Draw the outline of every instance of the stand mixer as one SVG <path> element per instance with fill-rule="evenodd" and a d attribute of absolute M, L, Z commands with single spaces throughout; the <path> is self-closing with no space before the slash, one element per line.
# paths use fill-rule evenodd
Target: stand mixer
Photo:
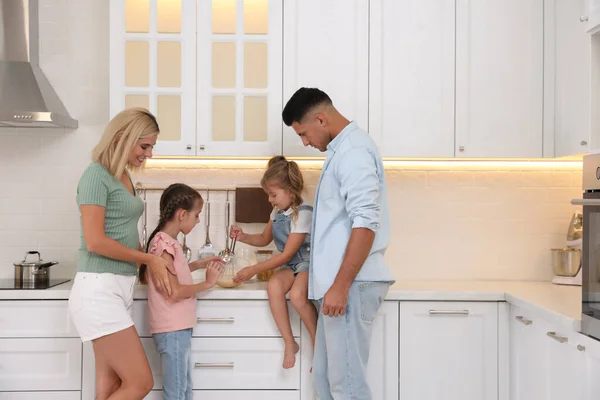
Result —
<path fill-rule="evenodd" d="M 583 217 L 581 212 L 575 212 L 572 217 L 569 226 L 567 234 L 566 248 L 558 249 L 551 249 L 552 253 L 552 266 L 555 276 L 552 280 L 553 284 L 582 286 L 582 243 Z"/>

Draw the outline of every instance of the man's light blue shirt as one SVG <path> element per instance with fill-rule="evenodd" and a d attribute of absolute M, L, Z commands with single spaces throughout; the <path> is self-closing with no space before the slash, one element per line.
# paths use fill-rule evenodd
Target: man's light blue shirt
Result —
<path fill-rule="evenodd" d="M 356 228 L 366 228 L 375 232 L 375 239 L 370 252 L 355 280 L 369 282 L 394 282 L 394 278 L 385 261 L 384 256 L 390 237 L 390 222 L 384 170 L 376 145 L 368 134 L 357 126 L 356 122 L 350 122 L 330 143 L 327 148 L 327 155 L 316 192 L 314 205 L 311 242 L 311 263 L 309 279 L 309 298 L 317 300 L 322 298 L 333 283 L 343 261 L 352 230 Z"/>

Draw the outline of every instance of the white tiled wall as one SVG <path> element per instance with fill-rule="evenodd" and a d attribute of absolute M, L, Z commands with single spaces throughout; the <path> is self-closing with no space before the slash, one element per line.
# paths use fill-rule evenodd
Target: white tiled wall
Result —
<path fill-rule="evenodd" d="M 580 195 L 580 166 L 477 166 L 458 164 L 403 164 L 389 169 L 387 174 L 392 210 L 392 242 L 388 252 L 388 259 L 397 279 L 548 279 L 552 276 L 549 264 L 549 248 L 563 245 L 568 221 L 573 210 L 569 200 Z M 89 152 L 100 136 L 108 116 L 108 2 L 104 0 L 40 0 L 41 66 L 70 112 L 81 123 L 78 131 L 0 128 L 0 278 L 13 278 L 13 262 L 21 259 L 26 250 L 39 249 L 45 259 L 61 261 L 53 270 L 54 276 L 72 276 L 75 270 L 79 233 L 79 222 L 75 199 L 75 189 L 79 176 L 89 161 Z M 134 177 L 142 182 L 167 184 L 176 181 L 207 185 L 257 185 L 261 175 L 260 166 L 228 166 L 224 168 L 200 165 L 184 168 L 175 163 L 152 167 Z M 212 241 L 219 245 L 224 241 L 223 194 L 214 194 Z M 317 169 L 307 167 L 305 174 L 311 200 L 319 173 Z M 190 237 L 188 244 L 196 250 L 203 242 L 204 232 L 202 224 Z M 155 226 L 156 194 L 149 194 L 149 231 Z M 261 226 L 249 226 L 250 230 L 259 231 Z"/>

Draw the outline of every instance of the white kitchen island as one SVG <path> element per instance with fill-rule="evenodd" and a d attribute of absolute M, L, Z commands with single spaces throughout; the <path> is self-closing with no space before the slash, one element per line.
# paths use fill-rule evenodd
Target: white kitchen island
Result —
<path fill-rule="evenodd" d="M 392 286 L 376 320 L 369 369 L 374 399 L 430 400 L 437 399 L 462 400 L 555 399 L 568 394 L 569 399 L 595 399 L 600 397 L 600 388 L 594 376 L 600 375 L 600 343 L 578 333 L 581 309 L 581 287 L 555 286 L 546 282 L 462 281 L 401 281 Z M 199 398 L 213 400 L 261 399 L 314 400 L 310 374 L 312 351 L 309 337 L 296 314 L 291 312 L 293 330 L 301 346 L 296 366 L 288 371 L 281 368 L 283 345 L 268 308 L 265 283 L 249 283 L 234 289 L 216 288 L 198 295 L 197 324 L 193 336 L 194 388 Z M 0 399 L 94 399 L 94 366 L 93 353 L 89 344 L 82 346 L 68 315 L 67 302 L 72 282 L 44 290 L 0 290 Z M 134 318 L 153 371 L 156 384 L 148 399 L 161 399 L 161 378 L 160 361 L 147 326 L 146 286 L 136 286 Z"/>

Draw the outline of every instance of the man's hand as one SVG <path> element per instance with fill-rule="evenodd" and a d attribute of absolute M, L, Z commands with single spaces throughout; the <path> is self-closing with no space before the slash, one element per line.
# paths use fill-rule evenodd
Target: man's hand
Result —
<path fill-rule="evenodd" d="M 324 297 L 322 307 L 322 311 L 323 315 L 332 316 L 330 317 L 344 316 L 348 300 L 348 289 L 345 289 L 334 283 L 331 287 L 326 293 Z"/>

